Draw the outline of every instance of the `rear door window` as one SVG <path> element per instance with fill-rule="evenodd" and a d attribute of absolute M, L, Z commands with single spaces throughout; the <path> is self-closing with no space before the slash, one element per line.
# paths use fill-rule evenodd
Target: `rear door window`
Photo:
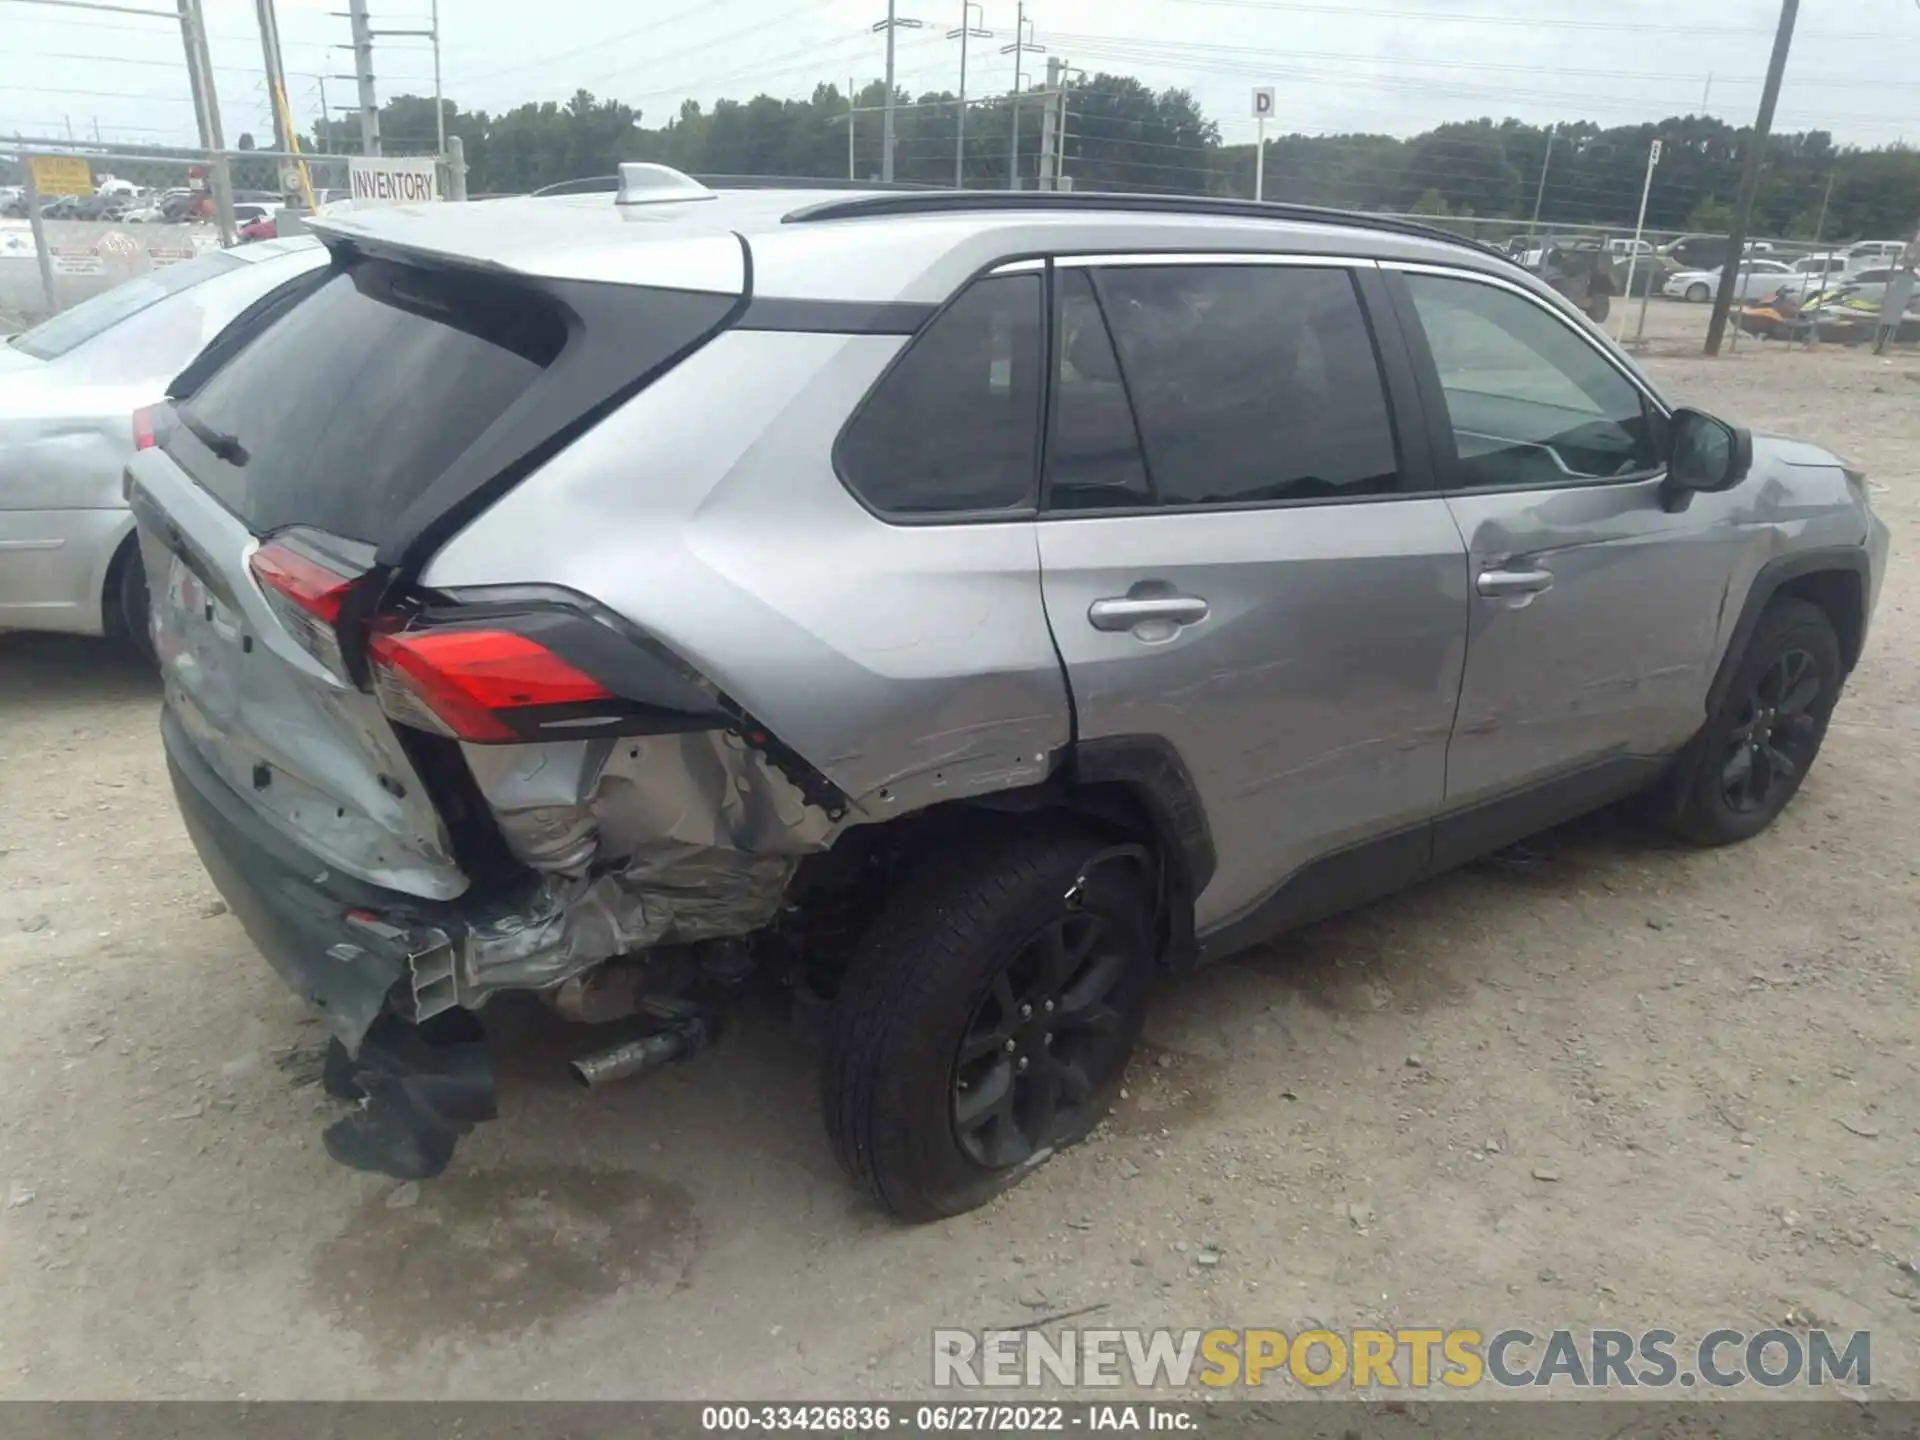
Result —
<path fill-rule="evenodd" d="M 1131 507 L 1154 503 L 1135 421 L 1113 345 L 1088 274 L 1079 268 L 1059 271 L 1053 428 L 1047 456 L 1047 506 L 1053 510 Z"/>
<path fill-rule="evenodd" d="M 362 261 L 332 277 L 243 348 L 180 405 L 182 421 L 166 444 L 175 459 L 259 535 L 297 523 L 345 537 L 377 544 L 412 501 L 534 384 L 565 344 L 566 325 L 551 303 L 522 288 L 482 278 L 383 262 Z"/>
<path fill-rule="evenodd" d="M 882 377 L 840 438 L 835 457 L 843 481 L 875 510 L 888 515 L 922 517 L 1019 509 L 1034 505 L 1042 371 L 1042 281 L 1037 272 L 987 277 L 973 284 L 933 320 Z"/>
<path fill-rule="evenodd" d="M 1395 435 L 1370 328 L 1348 271 L 1328 266 L 1203 265 L 1098 267 L 1092 275 L 1138 424 L 1155 503 L 1165 506 L 1222 506 L 1338 499 L 1395 492 L 1400 487 Z"/>

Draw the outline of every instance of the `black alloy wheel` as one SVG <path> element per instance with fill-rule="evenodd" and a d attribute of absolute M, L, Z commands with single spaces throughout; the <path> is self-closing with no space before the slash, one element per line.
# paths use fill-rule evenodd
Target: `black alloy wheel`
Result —
<path fill-rule="evenodd" d="M 962 1150 L 978 1164 L 996 1170 L 1018 1166 L 1070 1135 L 1088 1128 L 1087 1108 L 1126 1064 L 1130 1043 L 1123 1020 L 1125 981 L 1139 969 L 1131 963 L 1132 950 L 1102 914 L 1071 911 L 1046 925 L 996 973 L 967 1026 L 956 1057 L 952 1094 L 953 1125 Z"/>
<path fill-rule="evenodd" d="M 1750 839 L 1771 825 L 1792 799 L 1814 765 L 1847 672 L 1834 623 L 1820 607 L 1798 596 L 1781 596 L 1767 606 L 1737 661 L 1715 710 L 1673 772 L 1674 786 L 1657 805 L 1663 823 L 1682 837 L 1704 845 L 1721 845 Z"/>
<path fill-rule="evenodd" d="M 1729 809 L 1741 815 L 1766 810 L 1781 786 L 1794 782 L 1811 764 L 1821 733 L 1823 686 L 1819 667 L 1807 650 L 1795 648 L 1782 651 L 1757 679 L 1744 698 L 1738 718 L 1728 734 L 1720 762 L 1721 791 Z"/>

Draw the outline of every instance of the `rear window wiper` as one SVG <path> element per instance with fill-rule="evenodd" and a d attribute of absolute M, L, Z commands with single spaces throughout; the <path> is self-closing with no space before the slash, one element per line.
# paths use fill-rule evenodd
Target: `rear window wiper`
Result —
<path fill-rule="evenodd" d="M 180 422 L 218 458 L 237 468 L 246 466 L 251 456 L 236 436 L 210 426 L 188 413 L 179 413 Z"/>

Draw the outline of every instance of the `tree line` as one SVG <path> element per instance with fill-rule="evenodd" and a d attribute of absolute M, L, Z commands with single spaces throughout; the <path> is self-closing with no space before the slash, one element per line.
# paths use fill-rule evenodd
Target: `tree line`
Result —
<path fill-rule="evenodd" d="M 1408 211 L 1458 219 L 1530 217 L 1538 200 L 1542 224 L 1633 225 L 1651 141 L 1664 145 L 1648 199 L 1647 226 L 1659 230 L 1724 231 L 1731 217 L 1748 130 L 1710 116 L 1690 115 L 1608 128 L 1583 120 L 1543 127 L 1514 119 L 1457 121 L 1405 139 L 1378 134 L 1284 135 L 1268 139 L 1263 190 L 1269 199 L 1351 208 Z M 854 94 L 849 163 L 849 97 L 841 87 L 821 83 L 807 99 L 718 100 L 709 110 L 691 99 L 655 126 L 622 102 L 579 91 L 566 102 L 529 103 L 494 115 L 446 103 L 445 128 L 464 139 L 472 193 L 517 193 L 566 179 L 610 174 L 621 160 L 653 160 L 694 174 L 876 179 L 880 175 L 883 85 L 877 81 Z M 1101 73 L 1068 83 L 1064 171 L 1078 189 L 1252 195 L 1255 147 L 1227 143 L 1187 89 L 1154 90 L 1132 77 Z M 1807 239 L 1911 236 L 1920 221 L 1920 148 L 1838 146 L 1826 130 L 1771 135 L 1767 147 L 1752 233 Z M 999 96 L 967 104 L 961 174 L 967 186 L 1005 188 L 1016 143 L 1021 177 L 1030 187 L 1039 171 L 1042 101 Z M 933 185 L 953 185 L 960 109 L 950 91 L 896 96 L 896 180 Z M 401 95 L 382 108 L 382 132 L 394 148 L 432 149 L 433 100 Z M 357 149 L 357 121 L 316 125 L 314 138 L 324 149 Z"/>
<path fill-rule="evenodd" d="M 1263 189 L 1268 199 L 1350 208 L 1421 213 L 1467 229 L 1489 219 L 1528 219 L 1537 203 L 1543 225 L 1632 226 L 1652 140 L 1664 144 L 1648 198 L 1649 229 L 1719 232 L 1729 223 L 1748 131 L 1708 116 L 1688 115 L 1611 128 L 1580 120 L 1544 127 L 1509 118 L 1448 123 L 1407 139 L 1378 134 L 1280 135 L 1268 140 Z M 854 93 L 823 83 L 806 99 L 721 99 L 708 108 L 691 99 L 653 126 L 627 104 L 579 90 L 568 100 L 524 104 L 495 114 L 444 101 L 445 132 L 463 139 L 471 195 L 521 193 L 565 180 L 611 175 L 622 160 L 654 160 L 694 174 L 874 179 L 880 176 L 883 86 L 877 81 Z M 1186 89 L 1154 90 L 1133 77 L 1103 73 L 1077 77 L 1067 85 L 1064 172 L 1078 189 L 1251 196 L 1255 164 L 1252 144 L 1228 144 Z M 1920 223 L 1920 149 L 1837 146 L 1828 131 L 1812 130 L 1769 137 L 1752 233 L 1803 239 L 1890 238 L 1911 235 Z M 1030 188 L 1040 170 L 1041 99 L 1000 96 L 968 102 L 959 171 L 969 187 L 1005 188 L 1012 164 Z M 896 96 L 896 180 L 942 186 L 954 184 L 961 109 L 949 92 Z M 381 134 L 388 153 L 430 153 L 435 142 L 434 101 L 402 94 L 381 107 Z M 358 152 L 358 120 L 317 121 L 308 141 L 324 153 Z M 233 168 L 236 186 L 275 189 L 273 162 L 241 160 Z M 180 184 L 180 170 L 156 166 L 152 178 L 121 164 L 115 170 L 145 183 Z"/>

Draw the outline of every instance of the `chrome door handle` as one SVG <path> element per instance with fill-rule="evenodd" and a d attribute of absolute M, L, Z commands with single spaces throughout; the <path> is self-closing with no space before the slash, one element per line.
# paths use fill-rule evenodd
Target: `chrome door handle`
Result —
<path fill-rule="evenodd" d="M 1490 569 L 1481 571 L 1476 578 L 1476 590 L 1483 597 L 1503 597 L 1534 594 L 1549 589 L 1553 583 L 1553 574 L 1544 570 L 1516 570 Z"/>
<path fill-rule="evenodd" d="M 1167 621 L 1177 626 L 1192 624 L 1206 619 L 1210 611 L 1209 603 L 1201 597 L 1176 595 L 1168 596 L 1103 598 L 1091 603 L 1088 613 L 1089 622 L 1095 629 L 1111 632 L 1125 631 L 1147 621 Z"/>

